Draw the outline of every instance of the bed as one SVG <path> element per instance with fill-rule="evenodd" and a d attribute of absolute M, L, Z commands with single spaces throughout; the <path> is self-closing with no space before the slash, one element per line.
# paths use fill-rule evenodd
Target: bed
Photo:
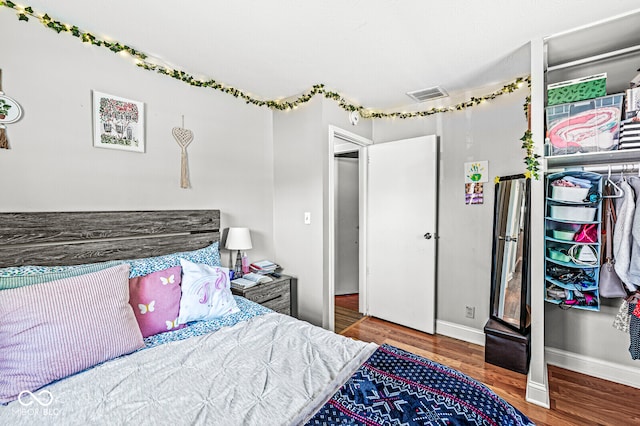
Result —
<path fill-rule="evenodd" d="M 532 424 L 525 416 L 480 383 L 452 369 L 391 346 L 355 341 L 271 310 L 230 293 L 228 275 L 219 260 L 220 214 L 219 210 L 188 210 L 180 211 L 28 213 L 0 213 L 0 424 L 186 424 L 254 425 L 333 424 Z"/>

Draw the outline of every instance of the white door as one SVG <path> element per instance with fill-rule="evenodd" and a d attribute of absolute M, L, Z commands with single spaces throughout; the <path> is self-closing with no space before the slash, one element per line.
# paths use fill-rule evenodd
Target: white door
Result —
<path fill-rule="evenodd" d="M 433 135 L 367 146 L 368 155 L 367 262 L 368 269 L 367 290 L 368 314 L 386 320 L 432 334 L 435 332 L 435 287 L 437 196 L 437 137 Z"/>

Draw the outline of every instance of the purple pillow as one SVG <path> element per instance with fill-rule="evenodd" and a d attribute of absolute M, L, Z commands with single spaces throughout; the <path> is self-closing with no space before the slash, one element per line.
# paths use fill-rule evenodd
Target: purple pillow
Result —
<path fill-rule="evenodd" d="M 144 345 L 142 336 L 129 301 L 129 264 L 124 264 L 92 273 L 0 292 L 0 404 L 12 401 L 23 391 L 33 391 L 56 380 L 86 369 L 104 361 L 135 351 Z"/>
<path fill-rule="evenodd" d="M 185 325 L 178 325 L 177 320 L 180 308 L 181 290 L 180 286 L 181 280 L 181 266 L 177 266 L 139 277 L 129 279 L 130 303 L 143 336 L 146 337 L 172 330 L 177 330 Z"/>

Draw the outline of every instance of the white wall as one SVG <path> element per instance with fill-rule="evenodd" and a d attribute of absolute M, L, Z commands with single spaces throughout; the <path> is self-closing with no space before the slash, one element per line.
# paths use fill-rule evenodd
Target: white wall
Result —
<path fill-rule="evenodd" d="M 526 129 L 526 122 L 522 109 L 527 90 L 503 96 L 483 105 L 462 111 L 451 112 L 427 118 L 401 121 L 375 121 L 374 126 L 374 143 L 436 133 L 440 138 L 440 157 L 438 223 L 437 301 L 436 319 L 481 330 L 489 318 L 489 306 L 491 275 L 491 258 L 494 192 L 493 177 L 520 173 L 524 171 L 520 138 Z M 466 205 L 464 193 L 464 162 L 489 160 L 489 181 L 484 186 L 484 205 Z M 465 317 L 465 306 L 476 306 L 475 319 L 469 319 Z"/>
<path fill-rule="evenodd" d="M 374 122 L 374 143 L 432 134 L 440 136 L 438 229 L 437 294 L 437 309 L 438 331 L 442 322 L 470 329 L 472 341 L 483 341 L 482 330 L 489 316 L 494 189 L 493 177 L 521 173 L 525 171 L 520 139 L 528 126 L 522 107 L 529 92 L 526 87 L 511 94 L 506 94 L 483 104 L 460 111 L 449 112 L 418 119 L 398 120 L 378 120 Z M 477 76 L 477 80 L 505 82 L 517 75 L 526 76 L 530 68 L 530 50 L 528 46 L 524 46 L 487 70 L 488 76 Z M 484 205 L 465 205 L 464 188 L 464 162 L 489 160 L 489 181 L 484 186 Z M 471 97 L 485 95 L 500 87 L 478 88 L 445 101 L 452 104 Z M 465 317 L 465 306 L 475 306 L 475 318 L 471 319 Z"/>
<path fill-rule="evenodd" d="M 443 322 L 470 330 L 469 338 L 473 341 L 483 342 L 482 330 L 489 317 L 491 275 L 494 192 L 493 177 L 521 173 L 525 171 L 520 139 L 528 126 L 522 107 L 529 92 L 526 87 L 512 94 L 506 94 L 484 104 L 463 110 L 438 114 L 425 118 L 401 120 L 378 120 L 373 123 L 374 143 L 432 134 L 438 135 L 440 139 L 438 228 L 437 295 L 436 315 L 439 331 Z M 465 205 L 464 188 L 464 162 L 489 160 L 488 181 L 484 186 L 484 205 Z M 490 76 L 477 76 L 478 80 L 506 81 L 518 75 L 526 76 L 530 68 L 530 49 L 524 46 L 486 72 Z M 446 99 L 447 105 L 475 96 L 487 95 L 501 86 L 472 90 L 454 99 Z M 465 306 L 475 306 L 475 318 L 471 319 L 465 317 Z"/>
<path fill-rule="evenodd" d="M 329 125 L 334 125 L 365 137 L 371 138 L 371 122 L 362 123 L 356 127 L 349 125 L 347 113 L 338 107 L 336 103 L 322 98 L 317 98 L 293 111 L 274 113 L 273 123 L 274 153 L 274 224 L 276 260 L 285 268 L 284 272 L 298 277 L 298 301 L 299 317 L 317 325 L 327 324 L 328 319 L 323 317 L 323 304 L 328 302 L 328 243 L 328 161 L 333 155 L 333 141 L 329 141 L 328 131 Z M 311 225 L 303 225 L 304 212 L 311 212 Z"/>
<path fill-rule="evenodd" d="M 284 267 L 284 272 L 298 277 L 298 306 L 299 318 L 318 325 L 322 323 L 323 237 L 323 171 L 328 151 L 327 136 L 323 134 L 321 122 L 322 112 L 322 104 L 320 100 L 315 99 L 293 111 L 274 113 L 273 131 L 274 139 L 274 209 L 275 253 L 277 263 Z M 311 224 L 304 225 L 304 212 L 311 212 Z"/>
<path fill-rule="evenodd" d="M 11 34 L 10 41 L 2 44 L 3 91 L 18 101 L 24 110 L 23 119 L 7 127 L 11 150 L 0 150 L 0 211 L 127 210 L 160 209 L 222 209 L 221 226 L 248 226 L 252 231 L 254 249 L 249 252 L 250 259 L 273 257 L 273 229 L 272 114 L 269 110 L 248 105 L 229 96 L 207 89 L 191 87 L 179 81 L 138 68 L 131 61 L 102 48 L 80 43 L 78 39 L 67 34 L 58 34 L 35 23 L 19 22 L 12 13 L 0 13 L 0 26 L 4 34 Z M 146 110 L 146 154 L 92 148 L 92 89 L 144 102 Z M 187 128 L 196 135 L 188 150 L 192 189 L 180 189 L 180 149 L 171 134 L 171 128 L 181 125 L 182 114 Z M 223 262 L 229 255 L 223 252 Z"/>

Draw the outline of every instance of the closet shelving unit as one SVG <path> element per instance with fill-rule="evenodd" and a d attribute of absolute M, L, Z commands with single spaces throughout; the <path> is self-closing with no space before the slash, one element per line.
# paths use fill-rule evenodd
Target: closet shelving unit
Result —
<path fill-rule="evenodd" d="M 601 201 L 599 197 L 594 203 L 583 197 L 567 200 L 567 197 L 554 197 L 552 183 L 567 176 L 571 176 L 589 181 L 591 185 L 588 192 L 600 194 L 602 190 L 602 179 L 600 175 L 595 173 L 582 171 L 567 171 L 548 175 L 546 179 L 545 236 L 545 301 L 551 303 L 559 305 L 563 307 L 596 311 L 600 311 L 600 301 L 598 287 L 599 263 L 601 248 L 600 240 L 601 230 Z M 575 262 L 569 258 L 559 258 L 570 251 L 572 246 L 577 254 L 581 250 L 594 250 L 596 265 Z M 574 242 L 574 236 L 586 225 L 596 225 L 596 240 L 592 242 Z M 586 276 L 592 279 L 571 281 L 557 279 L 551 271 L 559 268 L 570 271 L 573 276 Z M 564 296 L 558 297 L 553 291 L 564 291 Z M 589 304 L 586 299 L 592 300 Z"/>
<path fill-rule="evenodd" d="M 606 90 L 608 95 L 623 93 L 629 88 L 629 82 L 638 74 L 640 66 L 640 32 L 638 28 L 640 13 L 635 13 L 610 21 L 604 22 L 547 38 L 545 42 L 546 57 L 545 64 L 545 84 L 551 84 L 606 72 L 607 76 Z M 606 164 L 637 163 L 640 158 L 640 149 L 618 150 L 547 156 L 546 159 L 547 169 L 561 169 L 567 167 L 577 167 L 596 164 Z"/>
<path fill-rule="evenodd" d="M 633 13 L 619 18 L 558 35 L 545 39 L 545 85 L 607 72 L 607 95 L 622 93 L 629 88 L 629 82 L 638 74 L 640 65 L 640 33 L 637 29 L 640 22 L 640 13 Z M 590 288 L 585 286 L 584 291 L 593 291 L 597 304 L 590 306 L 573 306 L 577 308 L 595 311 L 601 310 L 597 287 L 599 267 L 592 267 L 554 260 L 549 257 L 549 248 L 566 248 L 579 243 L 563 241 L 553 238 L 553 229 L 575 229 L 585 223 L 556 220 L 552 216 L 550 211 L 553 206 L 585 207 L 590 206 L 586 202 L 574 204 L 552 198 L 552 181 L 565 175 L 572 175 L 589 179 L 597 193 L 602 193 L 602 174 L 588 172 L 603 166 L 617 165 L 640 162 L 640 149 L 617 150 L 545 156 L 545 160 L 547 173 L 545 183 L 545 301 L 556 304 L 562 304 L 561 300 L 549 297 L 548 288 L 560 288 L 572 291 L 573 286 L 555 280 L 548 274 L 549 266 L 554 265 L 592 271 L 595 277 L 595 284 Z M 598 241 L 592 245 L 600 256 L 601 249 L 600 238 L 601 202 L 591 205 L 596 208 L 594 219 L 587 223 L 594 223 L 598 228 Z"/>
<path fill-rule="evenodd" d="M 627 89 L 630 81 L 637 73 L 640 61 L 640 8 L 626 13 L 532 42 L 531 68 L 532 74 L 531 101 L 532 131 L 537 153 L 543 155 L 545 132 L 545 85 L 607 72 L 607 94 L 620 93 Z M 612 299 L 601 299 L 601 310 L 597 312 L 576 309 L 562 310 L 556 305 L 544 301 L 546 288 L 545 274 L 546 178 L 532 183 L 532 260 L 531 265 L 532 295 L 531 361 L 527 385 L 527 400 L 545 407 L 550 407 L 547 364 L 549 353 L 545 348 L 550 347 L 615 364 L 626 355 L 615 353 L 603 356 L 600 337 L 611 333 L 611 323 L 620 303 L 612 303 Z M 615 171 L 625 164 L 640 163 L 640 150 L 620 150 L 544 157 L 541 162 L 545 178 L 550 174 L 575 169 L 595 171 L 606 178 L 609 164 Z M 577 371 L 609 379 L 613 377 L 596 372 L 601 365 L 583 364 Z M 619 348 L 624 352 L 628 343 L 618 338 Z M 556 357 L 562 363 L 568 361 L 575 365 L 569 357 Z M 610 316 L 611 320 L 602 317 Z"/>

